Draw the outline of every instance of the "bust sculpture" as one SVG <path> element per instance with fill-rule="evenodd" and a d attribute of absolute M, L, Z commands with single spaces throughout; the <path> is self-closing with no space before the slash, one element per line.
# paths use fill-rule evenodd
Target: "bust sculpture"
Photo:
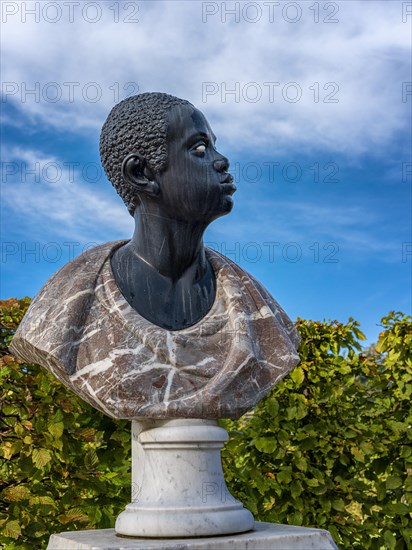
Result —
<path fill-rule="evenodd" d="M 100 145 L 103 168 L 136 222 L 131 240 L 106 243 L 91 249 L 61 268 L 46 284 L 33 301 L 12 342 L 12 352 L 25 360 L 43 365 L 67 386 L 97 409 L 114 418 L 145 419 L 196 418 L 200 419 L 237 418 L 253 406 L 298 363 L 297 349 L 299 337 L 294 325 L 276 301 L 253 277 L 223 255 L 204 247 L 203 234 L 209 223 L 232 211 L 234 186 L 227 159 L 216 150 L 214 134 L 203 114 L 187 101 L 162 93 L 144 93 L 124 100 L 113 108 L 102 129 Z"/>
<path fill-rule="evenodd" d="M 232 211 L 234 186 L 227 159 L 216 150 L 214 134 L 203 114 L 187 101 L 162 93 L 147 93 L 128 98 L 114 107 L 103 126 L 100 143 L 101 159 L 107 175 L 135 220 L 135 232 L 130 240 L 110 242 L 88 250 L 55 273 L 32 302 L 11 343 L 12 353 L 27 361 L 41 364 L 93 407 L 114 418 L 131 419 L 132 437 L 132 500 L 116 519 L 115 529 L 61 533 L 50 537 L 48 550 L 63 548 L 100 548 L 148 547 L 143 538 L 157 538 L 156 548 L 220 548 L 224 538 L 224 548 L 280 547 L 300 541 L 304 547 L 336 548 L 328 532 L 255 522 L 252 513 L 230 494 L 224 481 L 220 451 L 229 434 L 217 424 L 217 418 L 238 418 L 259 400 L 298 363 L 299 336 L 291 320 L 263 286 L 237 265 L 219 253 L 204 247 L 203 234 L 210 222 Z M 136 545 L 127 540 L 117 535 L 137 538 Z"/>

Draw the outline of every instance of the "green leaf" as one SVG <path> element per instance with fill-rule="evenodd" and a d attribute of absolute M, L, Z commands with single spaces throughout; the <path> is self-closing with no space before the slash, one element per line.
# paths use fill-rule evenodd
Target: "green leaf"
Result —
<path fill-rule="evenodd" d="M 341 512 L 345 511 L 345 504 L 343 500 L 341 499 L 337 499 L 332 501 L 332 507 L 333 509 Z"/>
<path fill-rule="evenodd" d="M 396 538 L 391 531 L 387 530 L 386 530 L 384 534 L 384 541 L 386 545 L 386 549 L 389 550 L 395 549 L 396 543 Z"/>
<path fill-rule="evenodd" d="M 291 483 L 290 489 L 292 497 L 295 498 L 301 494 L 303 490 L 303 488 L 300 482 L 296 480 Z"/>
<path fill-rule="evenodd" d="M 21 528 L 19 524 L 16 520 L 12 520 L 12 521 L 7 522 L 4 528 L 3 533 L 5 537 L 9 537 L 15 539 L 17 539 L 21 534 Z"/>
<path fill-rule="evenodd" d="M 61 437 L 63 433 L 64 429 L 64 425 L 63 422 L 52 423 L 48 428 L 48 430 L 53 437 L 57 439 Z"/>
<path fill-rule="evenodd" d="M 326 498 L 320 498 L 319 500 L 321 504 L 323 511 L 325 511 L 328 515 L 331 510 L 332 505 L 330 499 Z"/>
<path fill-rule="evenodd" d="M 3 492 L 2 495 L 5 500 L 9 502 L 16 502 L 28 499 L 30 496 L 30 491 L 27 487 L 20 485 L 6 488 Z"/>
<path fill-rule="evenodd" d="M 300 512 L 295 512 L 291 514 L 290 513 L 287 517 L 287 520 L 289 525 L 294 525 L 301 526 L 303 523 L 303 514 Z"/>
<path fill-rule="evenodd" d="M 302 368 L 298 366 L 290 373 L 290 375 L 292 379 L 296 384 L 298 386 L 300 386 L 303 382 L 305 378 L 303 369 Z"/>
<path fill-rule="evenodd" d="M 397 476 L 390 476 L 386 481 L 386 488 L 389 490 L 393 490 L 398 488 L 402 486 L 403 482 L 401 477 Z"/>
<path fill-rule="evenodd" d="M 88 520 L 88 516 L 84 513 L 80 507 L 76 507 L 76 508 L 71 509 L 66 513 L 59 516 L 60 521 L 64 524 L 70 523 L 73 522 L 87 522 Z"/>
<path fill-rule="evenodd" d="M 412 513 L 412 509 L 411 506 L 407 506 L 406 504 L 400 503 L 390 503 L 385 505 L 384 510 L 386 514 L 391 516 L 393 517 L 397 515 L 404 515 Z"/>
<path fill-rule="evenodd" d="M 277 418 L 279 411 L 279 405 L 278 401 L 274 398 L 272 398 L 268 400 L 267 407 L 268 414 L 273 418 Z"/>
<path fill-rule="evenodd" d="M 315 448 L 317 445 L 317 439 L 314 437 L 309 437 L 301 442 L 300 444 L 300 448 L 304 451 L 310 450 Z"/>
<path fill-rule="evenodd" d="M 292 481 L 291 469 L 287 467 L 279 471 L 276 476 L 279 483 L 288 484 Z"/>
<path fill-rule="evenodd" d="M 272 437 L 261 437 L 256 439 L 254 443 L 256 448 L 261 452 L 268 453 L 273 453 L 277 447 L 278 444 L 276 439 Z"/>
<path fill-rule="evenodd" d="M 289 406 L 286 410 L 286 416 L 287 420 L 292 420 L 296 418 L 297 414 L 297 408 L 294 406 L 290 407 Z"/>
<path fill-rule="evenodd" d="M 360 449 L 356 447 L 351 447 L 351 452 L 354 457 L 360 462 L 365 462 L 365 456 L 361 449 Z"/>
<path fill-rule="evenodd" d="M 310 487 L 318 487 L 319 485 L 319 481 L 315 478 L 307 478 L 305 481 L 306 484 Z"/>
<path fill-rule="evenodd" d="M 18 415 L 18 411 L 15 406 L 11 405 L 3 405 L 2 407 L 2 411 L 4 415 Z"/>
<path fill-rule="evenodd" d="M 34 449 L 32 455 L 32 460 L 35 466 L 40 469 L 44 468 L 50 461 L 51 457 L 50 453 L 47 449 L 41 448 L 38 449 Z"/>
<path fill-rule="evenodd" d="M 295 460 L 295 464 L 298 469 L 304 472 L 306 472 L 308 467 L 308 463 L 305 457 L 297 457 Z"/>

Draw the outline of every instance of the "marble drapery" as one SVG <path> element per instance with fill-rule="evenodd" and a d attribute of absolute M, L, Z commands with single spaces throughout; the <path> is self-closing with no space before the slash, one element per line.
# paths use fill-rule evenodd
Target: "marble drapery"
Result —
<path fill-rule="evenodd" d="M 294 325 L 280 306 L 259 282 L 228 258 L 210 249 L 205 250 L 216 277 L 216 298 L 211 309 L 200 322 L 184 330 L 169 331 L 154 325 L 142 317 L 127 303 L 117 286 L 111 269 L 110 258 L 116 248 L 127 241 L 105 243 L 88 251 L 64 266 L 49 280 L 33 301 L 11 344 L 12 351 L 25 360 L 43 365 L 68 387 L 94 407 L 114 418 L 237 418 L 253 406 L 299 362 L 297 351 L 300 339 Z"/>

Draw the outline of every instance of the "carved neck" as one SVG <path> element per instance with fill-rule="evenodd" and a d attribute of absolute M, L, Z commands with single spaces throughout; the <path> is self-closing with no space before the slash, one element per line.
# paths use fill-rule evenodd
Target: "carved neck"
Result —
<path fill-rule="evenodd" d="M 206 228 L 207 224 L 185 222 L 167 217 L 159 211 L 150 211 L 139 209 L 135 214 L 135 230 L 130 243 L 133 252 L 142 260 L 163 276 L 175 281 L 181 278 L 190 268 L 195 271 L 194 278 L 199 280 L 206 271 L 206 260 L 203 242 L 203 234 Z"/>

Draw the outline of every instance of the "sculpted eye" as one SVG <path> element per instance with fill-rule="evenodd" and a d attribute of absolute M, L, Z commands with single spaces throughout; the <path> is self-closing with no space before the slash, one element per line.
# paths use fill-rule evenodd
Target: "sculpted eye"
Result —
<path fill-rule="evenodd" d="M 206 145 L 204 144 L 200 144 L 196 146 L 195 149 L 196 152 L 203 153 L 206 151 Z"/>

